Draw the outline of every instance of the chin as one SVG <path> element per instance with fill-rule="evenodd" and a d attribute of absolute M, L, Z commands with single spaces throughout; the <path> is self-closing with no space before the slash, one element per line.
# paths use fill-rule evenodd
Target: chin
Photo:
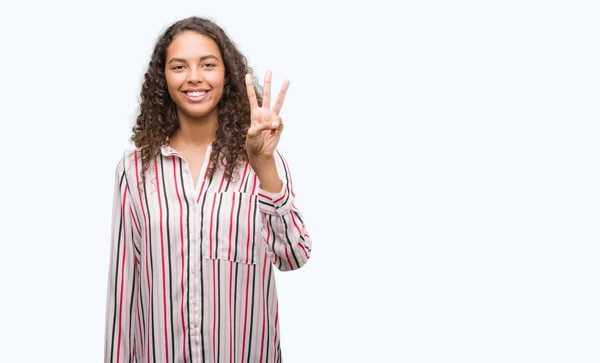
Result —
<path fill-rule="evenodd" d="M 193 119 L 200 119 L 205 118 L 210 115 L 213 111 L 214 109 L 208 110 L 210 111 L 202 110 L 196 110 L 184 109 L 183 112 L 188 118 Z"/>

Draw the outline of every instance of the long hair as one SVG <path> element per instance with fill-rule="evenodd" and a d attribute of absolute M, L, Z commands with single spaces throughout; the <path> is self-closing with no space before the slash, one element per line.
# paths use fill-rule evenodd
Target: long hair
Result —
<path fill-rule="evenodd" d="M 246 73 L 253 74 L 245 56 L 238 50 L 235 44 L 225 33 L 223 29 L 210 20 L 197 17 L 189 17 L 173 24 L 158 38 L 148 68 L 145 74 L 141 92 L 140 109 L 133 130 L 131 140 L 140 151 L 142 162 L 142 184 L 145 180 L 145 173 L 152 159 L 157 155 L 161 147 L 179 128 L 176 105 L 169 95 L 166 82 L 165 67 L 167 48 L 176 36 L 186 31 L 193 31 L 213 39 L 216 43 L 222 55 L 225 68 L 225 83 L 222 97 L 218 104 L 218 126 L 210 157 L 210 164 L 206 176 L 211 177 L 219 164 L 224 167 L 226 178 L 230 181 L 239 163 L 247 161 L 245 142 L 247 131 L 250 126 L 250 107 L 246 90 L 245 77 Z M 259 104 L 262 103 L 261 89 L 255 79 L 255 90 Z"/>

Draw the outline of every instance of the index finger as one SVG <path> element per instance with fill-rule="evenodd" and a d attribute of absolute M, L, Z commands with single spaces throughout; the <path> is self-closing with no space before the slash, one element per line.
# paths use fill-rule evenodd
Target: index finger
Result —
<path fill-rule="evenodd" d="M 246 84 L 247 92 L 251 110 L 258 108 L 258 104 L 251 75 L 250 74 L 246 74 Z"/>

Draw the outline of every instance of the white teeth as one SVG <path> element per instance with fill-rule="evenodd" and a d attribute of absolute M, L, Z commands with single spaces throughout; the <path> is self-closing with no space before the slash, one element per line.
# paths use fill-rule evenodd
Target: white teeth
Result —
<path fill-rule="evenodd" d="M 206 94 L 206 91 L 193 91 L 189 92 L 186 92 L 186 94 L 192 97 L 198 97 L 203 95 Z"/>

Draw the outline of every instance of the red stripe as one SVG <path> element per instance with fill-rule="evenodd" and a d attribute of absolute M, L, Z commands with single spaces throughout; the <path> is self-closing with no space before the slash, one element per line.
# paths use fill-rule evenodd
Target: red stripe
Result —
<path fill-rule="evenodd" d="M 244 327 L 244 331 L 243 335 L 244 339 L 242 343 L 242 353 L 241 358 L 243 363 L 246 344 L 246 337 L 247 339 L 246 330 L 247 325 L 248 309 L 248 291 L 249 287 L 250 269 L 250 265 L 248 265 L 247 279 L 246 284 L 245 308 Z"/>
<path fill-rule="evenodd" d="M 165 362 L 169 362 L 168 328 L 167 328 L 166 293 L 165 263 L 164 258 L 164 244 L 163 221 L 163 215 L 161 198 L 160 191 L 160 186 L 158 168 L 158 160 L 156 156 L 155 161 L 155 170 L 157 181 L 156 185 L 157 191 L 157 195 L 159 207 L 159 223 L 160 229 L 161 251 L 162 276 L 163 288 L 163 308 L 164 336 L 165 342 L 164 340 L 166 358 Z"/>
<path fill-rule="evenodd" d="M 213 313 L 214 317 L 213 322 L 213 355 L 216 351 L 216 330 L 217 314 L 216 303 L 217 297 L 216 282 L 215 265 L 217 261 L 213 260 L 213 276 L 214 298 L 214 308 Z M 224 173 L 218 190 L 219 194 L 222 189 L 223 184 L 225 180 L 225 175 Z M 211 252 L 212 250 L 212 227 L 213 217 L 211 212 Z M 213 213 L 214 211 L 214 207 L 216 203 L 216 193 L 215 195 L 213 205 Z M 215 249 L 215 258 L 217 258 L 217 252 Z M 216 363 L 216 354 L 214 357 Z M 214 237 L 218 239 L 218 236 Z"/>
<path fill-rule="evenodd" d="M 211 256 L 213 249 L 212 245 L 213 239 L 212 227 L 213 223 L 214 211 L 214 206 L 215 208 L 217 194 L 215 194 L 213 199 L 213 203 L 211 213 L 209 232 L 210 247 L 209 252 L 209 256 Z M 215 253 L 213 258 L 216 258 L 216 250 Z"/>
<path fill-rule="evenodd" d="M 231 256 L 232 238 L 232 231 L 233 219 L 233 215 L 235 203 L 235 194 L 233 194 L 232 197 L 232 205 L 231 209 L 229 223 L 230 221 L 229 236 L 229 243 L 228 256 L 228 260 L 231 260 Z"/>
<path fill-rule="evenodd" d="M 132 207 L 130 205 L 130 210 L 131 218 L 136 229 L 139 235 L 141 236 L 141 232 L 136 221 L 133 211 Z"/>
<path fill-rule="evenodd" d="M 290 267 L 291 268 L 292 268 L 292 264 L 288 254 L 288 250 L 286 245 L 285 247 L 285 252 L 286 258 Z"/>
<path fill-rule="evenodd" d="M 246 259 L 245 263 L 248 263 L 249 255 L 250 238 L 252 233 L 251 232 L 251 214 L 252 206 L 251 203 L 248 210 L 247 231 L 248 231 L 247 238 L 246 255 Z"/>
<path fill-rule="evenodd" d="M 213 273 L 214 301 L 214 305 L 213 316 L 214 314 L 213 323 L 213 355 L 216 351 L 216 330 L 217 314 L 216 303 L 217 297 L 216 284 L 216 280 L 215 265 L 217 261 L 213 260 Z M 212 227 L 214 207 L 216 203 L 216 198 L 217 194 L 214 195 L 213 205 L 211 215 L 211 226 L 210 230 L 211 240 L 211 252 L 212 250 Z M 218 191 L 220 193 L 222 189 L 223 184 L 225 180 L 225 172 L 223 175 Z M 217 257 L 217 251 L 215 251 L 215 260 Z M 230 234 L 230 246 L 231 244 L 231 232 Z M 214 355 L 215 363 L 216 361 L 216 355 Z M 215 237 L 218 238 L 218 236 Z"/>
<path fill-rule="evenodd" d="M 277 300 L 276 307 L 276 316 L 274 325 L 275 329 L 274 342 L 273 350 L 274 352 L 274 358 L 273 362 L 276 362 L 277 360 L 277 348 L 276 350 L 277 344 L 276 345 L 277 339 L 277 332 L 278 314 L 278 302 Z"/>
<path fill-rule="evenodd" d="M 139 178 L 139 171 L 138 164 L 137 149 L 134 153 L 135 164 L 136 176 L 136 182 L 138 186 L 138 190 L 140 205 L 144 219 L 144 223 L 145 231 L 148 227 L 145 211 L 143 205 L 141 190 L 139 187 L 140 183 Z M 151 291 L 149 274 L 148 267 L 148 253 L 146 253 L 146 272 L 147 278 L 148 296 L 151 296 L 150 290 Z M 148 352 L 150 348 L 150 341 L 149 336 L 150 330 L 148 326 L 146 326 L 146 331 L 147 335 L 146 340 L 146 347 Z M 146 321 L 147 325 L 150 324 L 150 308 L 148 305 L 148 310 L 147 312 L 148 318 Z M 146 247 L 146 251 L 149 251 L 148 242 L 148 235 L 146 232 L 145 237 Z M 148 354 L 148 363 L 150 362 L 150 355 Z M 143 346 L 142 351 L 144 352 Z"/>
<path fill-rule="evenodd" d="M 294 215 L 294 214 L 293 210 L 290 214 L 292 218 L 293 223 L 297 230 L 300 235 L 302 235 L 301 229 L 300 228 L 296 222 Z M 304 252 L 307 259 L 309 258 L 309 256 L 303 245 L 299 242 L 298 243 L 298 244 L 302 249 Z"/>
<path fill-rule="evenodd" d="M 251 232 L 251 224 L 250 226 L 251 219 L 251 215 L 252 205 L 250 205 L 250 207 L 248 211 L 248 235 L 247 239 L 246 258 L 246 263 L 248 263 L 249 253 L 250 237 L 252 233 Z M 252 194 L 254 194 L 256 186 L 256 183 L 257 177 L 255 173 L 254 179 L 254 183 L 252 191 L 251 195 Z"/>
<path fill-rule="evenodd" d="M 293 197 L 295 197 L 295 194 L 293 190 L 293 183 L 291 174 L 286 161 L 284 157 L 280 154 L 282 160 L 285 168 L 286 169 L 288 178 L 290 182 L 290 188 L 289 188 L 291 192 Z"/>
<path fill-rule="evenodd" d="M 125 207 L 127 195 L 127 186 L 126 184 L 123 195 L 122 210 L 121 212 L 123 217 L 123 250 L 121 270 L 121 281 L 120 292 L 119 315 L 119 323 L 118 338 L 117 359 L 117 363 L 120 361 L 121 336 L 122 332 L 121 328 L 122 324 L 122 313 L 124 281 L 125 268 L 126 254 L 126 237 L 127 233 L 124 231 L 126 230 L 125 219 L 126 214 Z"/>
<path fill-rule="evenodd" d="M 181 269 L 181 279 L 180 283 L 181 287 L 181 320 L 183 332 L 183 344 L 182 348 L 184 360 L 185 363 L 187 363 L 186 348 L 185 350 L 187 336 L 186 331 L 185 321 L 184 314 L 184 295 L 185 297 L 184 282 L 185 261 L 184 256 L 184 245 L 183 218 L 183 210 L 181 198 L 178 189 L 176 170 L 176 163 L 175 156 L 172 156 L 173 164 L 173 174 L 176 193 L 178 200 L 180 208 L 180 235 Z"/>
<path fill-rule="evenodd" d="M 229 302 L 230 324 L 230 363 L 233 361 L 233 355 L 232 350 L 233 346 L 232 331 L 233 331 L 232 326 L 232 320 L 233 322 L 232 313 L 232 276 L 233 278 L 232 269 L 233 264 L 230 264 L 230 287 Z M 246 162 L 243 175 L 241 179 L 239 188 L 237 192 L 241 192 L 242 186 L 247 173 L 249 163 Z M 232 223 L 233 219 L 231 214 L 230 219 L 230 223 Z M 231 246 L 231 229 L 230 231 L 230 248 Z M 232 204 L 232 213 L 234 208 Z"/>
<path fill-rule="evenodd" d="M 230 325 L 230 340 L 229 344 L 230 350 L 230 363 L 231 363 L 233 358 L 232 347 L 233 347 L 232 334 L 233 329 L 232 324 L 232 279 L 233 275 L 232 272 L 232 268 L 233 264 L 230 264 L 230 280 L 229 301 L 229 309 L 230 321 L 229 319 Z"/>
<path fill-rule="evenodd" d="M 240 184 L 238 191 L 239 192 L 241 192 L 242 187 L 244 183 L 244 179 L 245 179 L 249 164 L 250 163 L 246 162 L 243 175 L 241 179 Z"/>
<path fill-rule="evenodd" d="M 265 287 L 264 285 L 265 281 L 265 277 L 267 262 L 267 255 L 266 253 L 264 254 L 263 269 L 262 287 L 263 295 L 263 322 L 262 329 L 261 350 L 259 362 L 263 362 L 263 354 L 265 338 L 265 334 L 266 314 L 267 314 L 266 307 Z M 268 291 L 267 294 L 268 296 Z"/>
<path fill-rule="evenodd" d="M 268 196 L 261 193 L 258 193 L 258 195 L 264 198 L 268 199 L 272 201 L 272 198 Z"/>
<path fill-rule="evenodd" d="M 217 257 L 217 252 L 215 249 L 212 263 L 213 265 L 213 295 L 214 293 L 213 304 L 214 308 L 213 313 L 213 353 L 216 352 L 216 327 L 217 315 L 216 302 L 217 298 L 216 283 L 215 260 Z M 214 209 L 215 207 L 217 194 L 215 194 L 213 199 L 213 203 L 211 213 L 209 234 L 210 238 L 210 244 L 209 257 L 213 250 L 212 245 L 213 237 L 212 228 L 214 217 Z M 225 179 L 225 175 L 224 174 L 219 187 L 219 193 L 221 190 L 222 186 Z M 216 363 L 216 354 L 214 357 Z M 218 239 L 218 236 L 214 237 Z"/>
<path fill-rule="evenodd" d="M 306 250 L 305 251 L 305 247 L 299 242 L 297 244 L 301 247 L 304 252 L 307 259 L 309 258 L 309 256 Z"/>
<path fill-rule="evenodd" d="M 257 178 L 258 180 L 256 173 L 254 176 L 254 181 L 253 188 L 251 194 L 255 194 L 256 187 L 257 183 Z"/>
<path fill-rule="evenodd" d="M 222 189 L 223 184 L 225 180 L 225 173 L 223 173 L 223 175 L 218 191 L 220 193 Z"/>
<path fill-rule="evenodd" d="M 288 189 L 284 188 L 284 194 L 278 199 L 273 202 L 276 203 L 282 200 L 286 197 L 287 193 L 287 190 Z"/>
<path fill-rule="evenodd" d="M 217 353 L 216 352 L 216 327 L 217 315 L 216 302 L 217 298 L 216 283 L 216 278 L 215 267 L 216 261 L 212 259 L 213 271 L 213 290 L 214 294 L 213 299 L 214 304 L 213 317 L 213 354 Z M 214 355 L 215 363 L 216 361 L 216 355 Z"/>

